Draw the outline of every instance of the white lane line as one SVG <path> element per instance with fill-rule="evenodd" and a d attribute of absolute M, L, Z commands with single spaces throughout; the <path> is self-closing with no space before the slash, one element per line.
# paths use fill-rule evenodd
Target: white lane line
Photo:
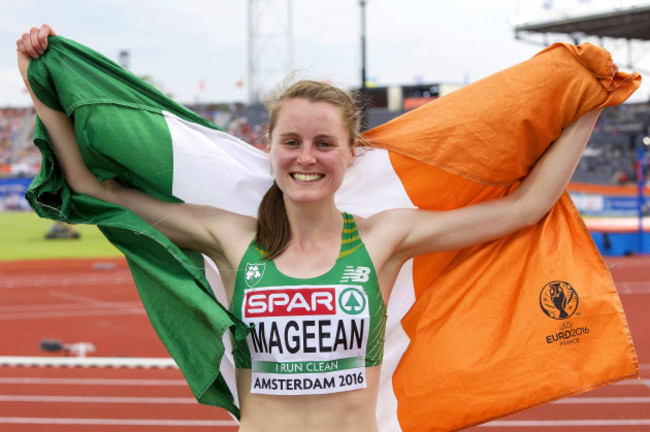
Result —
<path fill-rule="evenodd" d="M 41 304 L 37 305 L 6 306 L 0 308 L 3 313 L 0 316 L 0 320 L 27 319 L 58 318 L 63 318 L 75 316 L 114 315 L 134 314 L 139 315 L 145 315 L 146 313 L 140 301 L 118 302 L 104 301 L 100 299 L 84 296 L 76 295 L 55 291 L 49 291 L 48 296 L 73 302 L 67 304 L 45 305 Z"/>
<path fill-rule="evenodd" d="M 619 295 L 645 295 L 650 294 L 650 287 L 647 287 L 643 288 L 623 288 L 618 290 Z"/>
<path fill-rule="evenodd" d="M 619 282 L 615 283 L 615 285 L 619 294 L 625 294 L 629 295 L 640 294 L 650 294 L 650 283 L 646 281 L 626 281 L 624 282 Z"/>
<path fill-rule="evenodd" d="M 43 367 L 89 367 L 112 368 L 137 368 L 139 367 L 147 369 L 152 368 L 171 368 L 178 369 L 178 367 L 172 358 L 138 358 L 116 357 L 47 357 L 25 356 L 0 356 L 0 366 Z"/>
<path fill-rule="evenodd" d="M 197 402 L 194 398 L 184 397 L 169 398 L 161 397 L 125 397 L 121 396 L 113 397 L 79 396 L 62 396 L 0 395 L 0 401 L 11 402 L 44 402 L 57 403 L 61 402 L 80 403 L 129 403 L 152 404 L 193 404 Z M 621 397 L 617 398 L 578 398 L 566 399 L 554 402 L 554 404 L 646 404 L 650 403 L 650 397 Z"/>
<path fill-rule="evenodd" d="M 72 303 L 74 304 L 67 303 L 63 304 L 59 303 L 55 304 L 36 304 L 24 305 L 0 306 L 0 313 L 30 312 L 47 311 L 63 310 L 87 308 L 87 304 Z M 122 307 L 120 308 L 132 307 L 130 308 L 141 306 L 141 301 L 127 301 L 125 302 L 119 302 L 111 303 L 116 307 Z"/>
<path fill-rule="evenodd" d="M 118 396 L 114 397 L 102 396 L 67 396 L 13 395 L 0 395 L 0 401 L 5 402 L 28 402 L 51 403 L 95 403 L 104 404 L 108 403 L 129 404 L 198 404 L 195 398 L 185 397 L 130 397 Z"/>
<path fill-rule="evenodd" d="M 124 306 L 124 303 L 120 302 L 115 302 L 107 301 L 91 297 L 71 294 L 63 292 L 54 291 L 50 291 L 48 296 L 62 299 L 71 301 L 79 304 L 83 304 L 89 306 L 101 308 L 101 307 L 106 308 L 115 309 L 113 308 L 133 309 L 138 313 L 144 310 L 143 306 L 139 303 L 138 307 L 130 308 Z"/>
<path fill-rule="evenodd" d="M 578 397 L 574 398 L 570 398 L 559 400 L 552 403 L 556 404 L 646 404 L 650 403 L 650 397 Z"/>
<path fill-rule="evenodd" d="M 116 315 L 132 314 L 141 315 L 145 315 L 146 313 L 141 303 L 136 301 L 128 302 L 115 302 L 105 301 L 91 297 L 76 295 L 55 291 L 49 291 L 48 296 L 73 302 L 72 304 L 62 305 L 58 305 L 57 309 L 63 307 L 68 306 L 67 310 L 36 311 L 18 312 L 9 311 L 0 315 L 0 319 L 4 320 L 21 319 L 63 318 L 75 316 Z M 81 310 L 75 310 L 79 308 L 85 308 Z"/>
<path fill-rule="evenodd" d="M 615 383 L 612 385 L 619 386 L 636 386 L 641 385 L 643 386 L 650 387 L 650 379 L 631 379 L 627 380 Z"/>
<path fill-rule="evenodd" d="M 9 313 L 0 315 L 0 320 L 36 319 L 49 318 L 65 318 L 85 316 L 95 316 L 118 315 L 145 315 L 146 313 L 144 309 L 137 310 L 131 307 L 129 310 L 120 309 L 84 310 L 54 311 L 48 312 L 37 312 Z"/>
<path fill-rule="evenodd" d="M 76 286 L 83 285 L 87 286 L 102 285 L 131 285 L 134 283 L 131 276 L 118 276 L 108 277 L 104 276 L 98 277 L 62 277 L 58 275 L 55 277 L 24 278 L 14 277 L 0 281 L 0 289 L 33 288 L 42 287 L 65 286 Z"/>
<path fill-rule="evenodd" d="M 0 417 L 0 424 L 40 424 L 63 425 L 108 425 L 131 426 L 160 426 L 203 427 L 226 426 L 238 426 L 237 422 L 233 420 L 171 420 L 149 419 L 113 419 L 91 418 L 41 418 L 19 417 Z"/>
<path fill-rule="evenodd" d="M 187 386 L 187 382 L 182 379 L 114 379 L 92 378 L 66 378 L 12 377 L 0 377 L 0 385 L 5 384 L 38 385 L 98 385 L 121 386 Z M 624 398 L 579 398 L 563 399 L 553 403 L 616 403 L 611 400 L 620 400 Z M 632 386 L 641 385 L 650 387 L 650 380 L 627 380 L 613 385 L 623 385 Z M 635 403 L 649 403 L 645 400 L 640 400 Z M 574 402 L 575 400 L 584 402 Z"/>
<path fill-rule="evenodd" d="M 4 377 L 0 377 L 0 384 L 42 385 L 75 385 L 130 386 L 187 386 L 187 382 L 182 379 L 123 379 L 79 378 L 54 378 Z"/>
<path fill-rule="evenodd" d="M 513 420 L 495 421 L 478 426 L 481 427 L 574 427 L 619 426 L 635 426 L 650 425 L 650 419 L 628 419 L 608 420 L 587 419 L 583 420 Z"/>

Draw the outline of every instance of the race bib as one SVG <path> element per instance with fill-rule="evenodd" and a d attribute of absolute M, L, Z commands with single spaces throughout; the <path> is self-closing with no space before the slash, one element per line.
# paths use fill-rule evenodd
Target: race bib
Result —
<path fill-rule="evenodd" d="M 242 318 L 245 323 L 254 326 L 247 339 L 252 361 L 252 374 L 251 393 L 286 395 L 323 394 L 366 388 L 365 361 L 370 319 L 368 298 L 362 287 L 357 285 L 342 284 L 322 286 L 282 286 L 246 289 L 242 306 Z"/>

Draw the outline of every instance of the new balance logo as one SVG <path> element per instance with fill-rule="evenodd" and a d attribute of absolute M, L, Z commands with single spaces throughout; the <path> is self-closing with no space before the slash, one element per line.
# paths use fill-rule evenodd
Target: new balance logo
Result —
<path fill-rule="evenodd" d="M 354 266 L 347 266 L 341 278 L 340 282 L 366 282 L 369 280 L 369 276 L 371 269 L 367 267 L 360 266 L 355 268 Z"/>

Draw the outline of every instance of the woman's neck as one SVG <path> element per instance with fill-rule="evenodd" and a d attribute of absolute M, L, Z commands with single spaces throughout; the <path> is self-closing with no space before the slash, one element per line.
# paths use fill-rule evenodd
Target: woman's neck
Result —
<path fill-rule="evenodd" d="M 291 230 L 291 242 L 296 244 L 301 250 L 308 250 L 318 246 L 328 239 L 335 239 L 340 242 L 340 233 L 342 232 L 343 220 L 341 213 L 335 206 L 333 202 L 326 205 L 286 205 L 287 214 Z"/>

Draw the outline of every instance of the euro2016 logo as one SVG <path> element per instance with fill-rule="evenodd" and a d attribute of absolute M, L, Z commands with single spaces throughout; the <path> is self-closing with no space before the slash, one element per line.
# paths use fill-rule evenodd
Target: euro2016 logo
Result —
<path fill-rule="evenodd" d="M 569 318 L 576 312 L 579 300 L 577 293 L 569 283 L 562 281 L 552 281 L 545 285 L 540 294 L 540 305 L 545 314 L 551 318 L 558 320 L 563 320 Z"/>

